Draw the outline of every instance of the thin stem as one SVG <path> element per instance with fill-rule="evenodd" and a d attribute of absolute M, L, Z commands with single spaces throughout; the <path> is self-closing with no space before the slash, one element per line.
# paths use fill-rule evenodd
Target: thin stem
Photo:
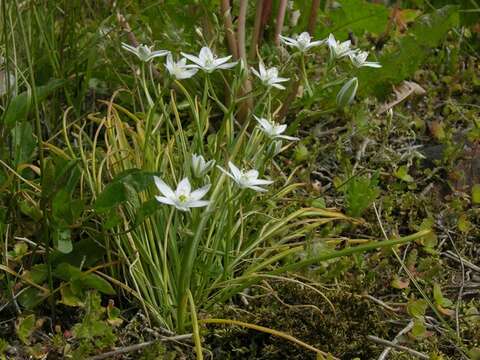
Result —
<path fill-rule="evenodd" d="M 274 42 L 277 47 L 280 46 L 280 36 L 282 32 L 285 16 L 288 1 L 286 0 L 281 0 L 280 3 L 276 21 L 275 33 Z"/>
<path fill-rule="evenodd" d="M 258 0 L 256 6 L 256 12 L 254 25 L 254 29 L 252 35 L 252 39 L 250 51 L 249 56 L 251 60 L 254 60 L 256 56 L 258 43 L 259 41 L 262 23 L 262 15 L 264 3 L 264 0 Z"/>

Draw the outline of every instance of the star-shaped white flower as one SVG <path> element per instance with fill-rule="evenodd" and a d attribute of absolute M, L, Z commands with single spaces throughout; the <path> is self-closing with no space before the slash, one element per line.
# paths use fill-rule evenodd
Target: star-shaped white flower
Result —
<path fill-rule="evenodd" d="M 190 208 L 203 207 L 208 205 L 209 201 L 200 199 L 209 191 L 211 185 L 209 184 L 192 192 L 191 189 L 191 185 L 187 177 L 183 179 L 178 183 L 176 191 L 173 191 L 161 178 L 154 176 L 155 185 L 163 196 L 154 196 L 161 203 L 171 205 L 182 211 L 189 211 Z"/>
<path fill-rule="evenodd" d="M 254 117 L 260 125 L 260 129 L 271 139 L 282 139 L 295 141 L 300 139 L 299 138 L 285 135 L 281 135 L 287 128 L 287 124 L 278 124 L 272 121 L 270 121 L 264 118 L 260 118 L 254 115 Z"/>
<path fill-rule="evenodd" d="M 162 50 L 152 51 L 152 47 L 153 46 L 149 47 L 141 43 L 138 47 L 134 47 L 129 45 L 125 43 L 122 43 L 122 48 L 136 55 L 140 60 L 144 62 L 148 62 L 157 57 L 167 56 L 166 55 L 170 53 L 166 50 Z"/>
<path fill-rule="evenodd" d="M 284 82 L 290 80 L 287 78 L 283 78 L 278 76 L 278 68 L 274 67 L 266 69 L 263 63 L 261 61 L 259 64 L 259 72 L 253 68 L 252 69 L 253 74 L 261 80 L 263 84 L 269 87 L 273 87 L 284 90 L 286 88 L 278 83 Z"/>
<path fill-rule="evenodd" d="M 221 171 L 234 180 L 237 185 L 241 188 L 248 188 L 254 190 L 258 192 L 263 192 L 268 191 L 260 186 L 268 185 L 273 183 L 273 181 L 262 179 L 258 179 L 259 173 L 258 171 L 254 169 L 246 171 L 247 170 L 241 170 L 235 166 L 230 160 L 228 164 L 230 171 L 229 172 L 221 167 L 217 166 Z"/>
<path fill-rule="evenodd" d="M 348 54 L 349 57 L 353 65 L 358 68 L 363 67 L 367 67 L 378 68 L 382 67 L 380 63 L 376 62 L 374 62 L 366 61 L 369 54 L 367 51 L 363 51 L 357 50 L 358 51 L 353 51 Z"/>
<path fill-rule="evenodd" d="M 170 75 L 176 79 L 179 80 L 190 78 L 197 73 L 198 69 L 194 68 L 189 68 L 186 64 L 187 58 L 182 58 L 177 62 L 174 61 L 172 55 L 168 53 L 166 60 L 165 66 Z"/>
<path fill-rule="evenodd" d="M 329 47 L 332 57 L 338 59 L 347 56 L 352 52 L 351 45 L 351 41 L 349 40 L 343 42 L 337 41 L 333 35 L 334 34 L 330 34 L 326 41 L 326 42 Z"/>
<path fill-rule="evenodd" d="M 228 69 L 234 67 L 238 62 L 227 63 L 231 56 L 221 58 L 217 58 L 212 52 L 210 48 L 206 47 L 202 47 L 198 57 L 190 54 L 181 53 L 184 57 L 193 62 L 195 64 L 186 65 L 191 68 L 196 68 L 201 69 L 206 72 L 210 73 L 217 69 Z"/>
<path fill-rule="evenodd" d="M 308 51 L 310 48 L 321 45 L 326 41 L 322 40 L 316 41 L 311 41 L 312 39 L 309 33 L 307 32 L 303 32 L 294 39 L 294 38 L 287 37 L 283 36 L 280 35 L 280 40 L 287 45 L 292 47 L 296 47 L 299 51 L 304 52 Z"/>
<path fill-rule="evenodd" d="M 207 162 L 202 155 L 192 154 L 191 166 L 193 174 L 196 178 L 200 178 L 204 176 L 213 167 L 215 163 L 215 160 L 211 160 Z"/>

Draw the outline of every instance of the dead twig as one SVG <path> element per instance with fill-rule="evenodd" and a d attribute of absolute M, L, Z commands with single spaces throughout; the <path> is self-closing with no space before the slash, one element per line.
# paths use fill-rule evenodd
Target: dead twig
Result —
<path fill-rule="evenodd" d="M 422 359 L 426 359 L 426 360 L 430 359 L 429 356 L 412 349 L 409 348 L 405 346 L 399 345 L 391 341 L 386 340 L 372 335 L 367 335 L 367 339 L 381 345 L 387 346 L 391 348 L 394 348 L 401 351 L 407 352 L 412 355 Z"/>
<path fill-rule="evenodd" d="M 117 355 L 135 351 L 137 351 L 150 346 L 160 341 L 179 341 L 192 338 L 192 334 L 183 334 L 185 335 L 180 335 L 169 337 L 164 337 L 160 339 L 155 340 L 141 343 L 133 345 L 120 348 L 101 354 L 97 355 L 87 358 L 87 360 L 100 360 L 104 359 L 111 358 Z"/>

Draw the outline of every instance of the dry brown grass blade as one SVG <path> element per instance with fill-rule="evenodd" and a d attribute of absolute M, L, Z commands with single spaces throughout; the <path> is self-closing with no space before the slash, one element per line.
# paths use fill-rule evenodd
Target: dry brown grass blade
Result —
<path fill-rule="evenodd" d="M 414 82 L 410 81 L 403 81 L 398 87 L 394 87 L 394 99 L 391 101 L 384 104 L 380 106 L 376 112 L 377 115 L 379 115 L 386 112 L 410 96 L 415 95 L 424 95 L 426 92 L 420 85 Z"/>

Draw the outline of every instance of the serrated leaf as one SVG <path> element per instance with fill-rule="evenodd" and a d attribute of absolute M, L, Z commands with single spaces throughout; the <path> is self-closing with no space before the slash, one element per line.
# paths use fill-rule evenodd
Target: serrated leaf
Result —
<path fill-rule="evenodd" d="M 423 318 L 418 318 L 414 319 L 414 324 L 411 331 L 411 335 L 415 338 L 417 338 L 417 339 L 425 337 L 426 333 L 426 326 Z"/>
<path fill-rule="evenodd" d="M 16 325 L 16 332 L 19 339 L 26 345 L 30 345 L 30 337 L 35 329 L 36 321 L 35 315 L 33 314 L 32 314 L 25 317 L 21 317 L 17 320 Z"/>

